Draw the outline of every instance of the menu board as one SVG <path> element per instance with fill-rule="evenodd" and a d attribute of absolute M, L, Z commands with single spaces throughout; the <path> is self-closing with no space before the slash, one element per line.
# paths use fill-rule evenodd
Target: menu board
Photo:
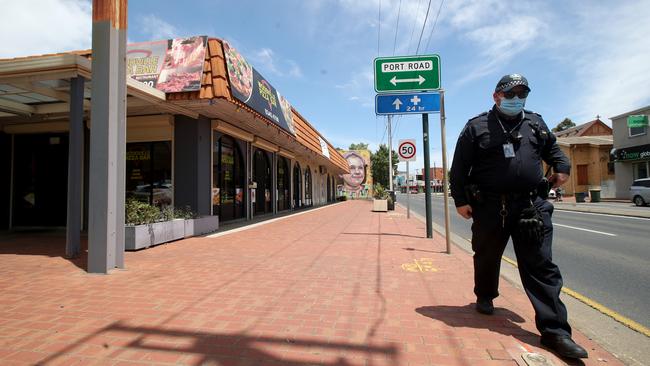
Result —
<path fill-rule="evenodd" d="M 178 38 L 166 40 L 131 44 L 127 45 L 126 63 L 127 75 L 136 80 L 167 93 L 178 92 L 195 91 L 200 89 L 207 42 L 207 36 L 196 36 L 185 38 Z"/>
<path fill-rule="evenodd" d="M 224 52 L 226 59 L 229 81 L 231 92 L 234 97 L 242 102 L 291 134 L 295 135 L 290 104 L 259 72 L 249 64 L 241 54 L 226 41 L 223 41 Z"/>

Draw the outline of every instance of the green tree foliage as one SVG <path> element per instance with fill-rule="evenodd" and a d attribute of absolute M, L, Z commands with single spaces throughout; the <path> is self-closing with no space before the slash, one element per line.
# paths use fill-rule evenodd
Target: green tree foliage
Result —
<path fill-rule="evenodd" d="M 576 125 L 571 119 L 567 118 L 564 119 L 564 120 L 559 123 L 556 127 L 552 128 L 552 132 L 556 133 L 559 132 L 563 131 L 576 126 Z"/>
<path fill-rule="evenodd" d="M 371 155 L 371 169 L 372 175 L 374 182 L 380 184 L 385 187 L 389 186 L 388 156 L 389 154 L 387 145 L 383 144 L 379 146 L 379 149 L 375 153 Z M 397 169 L 397 165 L 399 161 L 398 154 L 394 150 L 392 153 L 393 171 L 393 175 L 395 175 Z"/>
<path fill-rule="evenodd" d="M 366 143 L 351 143 L 348 150 L 367 150 L 368 148 L 368 144 Z"/>

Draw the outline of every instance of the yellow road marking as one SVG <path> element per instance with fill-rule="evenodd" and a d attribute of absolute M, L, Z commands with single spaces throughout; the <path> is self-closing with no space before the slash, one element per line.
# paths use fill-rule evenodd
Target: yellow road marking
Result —
<path fill-rule="evenodd" d="M 630 319 L 587 297 L 567 287 L 563 287 L 562 292 L 570 296 L 604 314 L 610 317 L 629 328 L 647 336 L 650 337 L 650 329 Z M 518 267 L 517 262 L 503 255 L 502 259 L 516 267 Z"/>
<path fill-rule="evenodd" d="M 414 259 L 414 263 L 406 263 L 401 265 L 402 269 L 411 272 L 437 272 L 438 270 L 433 265 L 433 259 L 429 258 L 421 258 L 420 260 Z"/>

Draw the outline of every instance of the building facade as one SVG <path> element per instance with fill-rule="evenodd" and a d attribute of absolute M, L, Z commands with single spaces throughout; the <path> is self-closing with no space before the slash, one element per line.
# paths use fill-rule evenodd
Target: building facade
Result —
<path fill-rule="evenodd" d="M 127 89 L 125 194 L 127 199 L 132 198 L 162 207 L 168 206 L 187 208 L 200 215 L 218 215 L 220 222 L 244 221 L 307 207 L 323 205 L 336 199 L 336 177 L 349 172 L 348 165 L 339 152 L 249 64 L 222 39 L 203 37 L 153 42 L 169 60 L 170 52 L 183 52 L 183 47 L 198 45 L 183 55 L 185 59 L 194 58 L 195 81 L 190 73 L 164 69 L 153 76 L 157 83 L 126 78 Z M 92 93 L 91 51 L 80 51 L 0 60 L 0 229 L 66 226 L 67 207 L 71 204 L 82 207 L 83 228 L 88 224 L 89 179 L 93 174 L 93 167 L 89 165 L 89 135 L 93 125 L 89 107 Z M 82 166 L 79 181 L 68 178 L 69 168 L 78 158 Z M 237 71 L 232 61 L 247 65 L 249 72 L 245 81 Z M 69 186 L 74 183 L 81 184 L 81 196 L 68 198 Z M 82 123 L 83 133 L 79 140 L 70 134 L 71 125 Z M 149 69 L 147 60 L 130 63 L 126 64 L 134 70 Z M 75 102 L 81 107 L 78 121 L 72 118 L 71 106 Z M 74 143 L 84 145 L 79 156 L 73 157 L 70 148 Z M 80 93 L 75 93 L 72 87 L 80 79 L 86 81 Z M 249 94 L 246 98 L 241 95 L 242 84 Z M 150 57 L 152 51 L 143 52 L 141 43 L 137 49 Z M 203 52 L 196 51 L 202 40 Z M 228 59 L 228 54 L 237 56 L 237 60 Z"/>
<path fill-rule="evenodd" d="M 628 127 L 628 117 L 643 115 L 647 118 L 650 114 L 650 106 L 646 106 L 611 118 L 612 122 L 614 141 L 611 157 L 615 163 L 616 179 L 615 184 L 617 198 L 628 199 L 630 194 L 629 189 L 635 179 L 650 177 L 650 136 L 648 133 L 648 126 L 638 127 Z"/>

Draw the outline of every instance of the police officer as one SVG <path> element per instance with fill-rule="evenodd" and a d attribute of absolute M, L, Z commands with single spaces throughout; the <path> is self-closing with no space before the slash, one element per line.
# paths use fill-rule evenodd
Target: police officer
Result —
<path fill-rule="evenodd" d="M 497 297 L 501 257 L 509 238 L 512 238 L 522 283 L 536 313 L 536 325 L 541 334 L 541 343 L 564 357 L 587 358 L 587 352 L 571 339 L 571 328 L 567 320 L 567 311 L 559 296 L 562 286 L 562 278 L 558 267 L 552 262 L 551 249 L 553 227 L 551 221 L 553 205 L 544 199 L 551 185 L 556 188 L 567 181 L 570 171 L 570 162 L 557 145 L 555 136 L 551 133 L 540 115 L 523 109 L 530 90 L 527 79 L 517 73 L 500 78 L 493 94 L 494 105 L 492 109 L 469 120 L 458 139 L 450 173 L 451 191 L 458 213 L 466 219 L 472 218 L 472 248 L 474 252 L 474 291 L 477 297 L 476 311 L 488 315 L 494 312 L 493 299 Z M 554 168 L 554 174 L 547 180 L 543 177 L 542 160 Z"/>

